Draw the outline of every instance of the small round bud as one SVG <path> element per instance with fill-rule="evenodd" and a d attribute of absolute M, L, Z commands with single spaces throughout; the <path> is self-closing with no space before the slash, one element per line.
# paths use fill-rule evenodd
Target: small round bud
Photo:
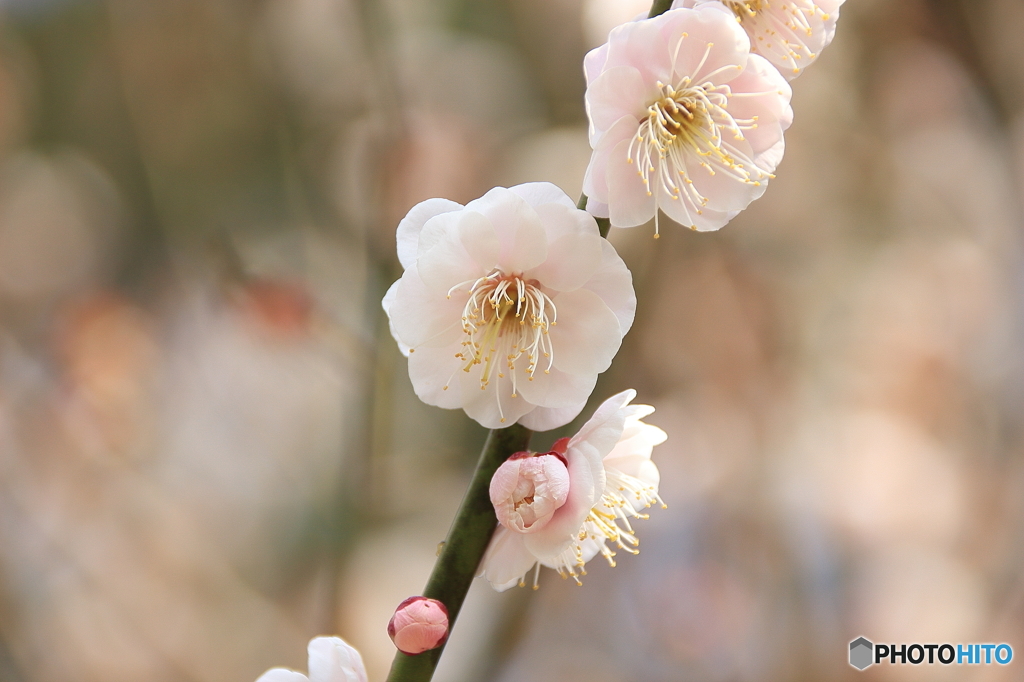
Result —
<path fill-rule="evenodd" d="M 388 625 L 388 633 L 397 648 L 406 654 L 415 655 L 439 647 L 446 641 L 448 634 L 448 612 L 444 604 L 436 600 L 420 596 L 414 596 L 403 601 L 396 610 Z"/>

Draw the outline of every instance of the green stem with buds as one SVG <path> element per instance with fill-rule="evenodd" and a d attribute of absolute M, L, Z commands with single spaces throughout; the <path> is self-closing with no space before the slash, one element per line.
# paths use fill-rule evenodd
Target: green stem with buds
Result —
<path fill-rule="evenodd" d="M 423 594 L 444 604 L 448 611 L 450 633 L 471 584 L 498 522 L 489 495 L 490 481 L 498 467 L 513 454 L 527 449 L 533 432 L 517 423 L 507 428 L 490 431 L 471 482 L 439 555 Z M 444 646 L 416 655 L 397 652 L 386 682 L 427 682 L 431 679 L 443 650 Z"/>
<path fill-rule="evenodd" d="M 423 594 L 444 604 L 448 611 L 450 633 L 498 522 L 489 497 L 490 481 L 498 467 L 513 454 L 527 449 L 533 432 L 517 423 L 507 428 L 491 431 L 481 454 L 475 473 L 439 555 Z M 444 648 L 442 646 L 415 656 L 397 652 L 386 682 L 430 682 Z M 670 8 L 673 0 L 654 0 L 648 18 L 658 16 Z M 610 228 L 609 218 L 596 218 L 601 236 L 607 238 Z M 587 197 L 584 193 L 577 204 L 580 210 L 586 210 Z"/>

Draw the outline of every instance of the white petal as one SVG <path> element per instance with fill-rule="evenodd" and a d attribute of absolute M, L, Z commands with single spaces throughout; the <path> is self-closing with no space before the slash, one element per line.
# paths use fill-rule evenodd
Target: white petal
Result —
<path fill-rule="evenodd" d="M 607 241 L 596 234 L 577 234 L 565 234 L 549 244 L 548 258 L 541 264 L 523 274 L 526 278 L 538 280 L 543 286 L 556 291 L 567 292 L 580 288 L 592 278 L 602 261 L 602 245 Z M 572 209 L 577 214 L 586 216 L 584 212 Z"/>
<path fill-rule="evenodd" d="M 570 441 L 570 448 L 588 443 L 594 448 L 601 460 L 613 449 L 622 434 L 625 423 L 625 415 L 622 410 L 636 395 L 636 390 L 628 389 L 609 398 L 602 403 L 591 418 Z"/>
<path fill-rule="evenodd" d="M 492 224 L 500 244 L 499 266 L 503 272 L 512 273 L 523 272 L 543 262 L 547 256 L 547 237 L 536 211 L 523 199 L 506 188 L 494 188 L 482 197 L 469 203 L 466 208 L 483 214 Z"/>
<path fill-rule="evenodd" d="M 534 208 L 546 231 L 549 244 L 566 235 L 591 235 L 599 237 L 599 232 L 597 224 L 592 215 L 573 207 L 569 208 L 559 204 L 548 203 Z M 549 249 L 548 261 L 553 257 Z"/>
<path fill-rule="evenodd" d="M 400 222 L 397 229 L 396 237 L 398 258 L 404 268 L 408 268 L 414 262 L 419 251 L 420 234 L 424 225 L 429 219 L 444 213 L 460 210 L 462 205 L 446 199 L 434 198 L 421 202 L 412 208 Z"/>
<path fill-rule="evenodd" d="M 534 431 L 548 431 L 563 426 L 576 418 L 586 405 L 586 400 L 572 406 L 563 408 L 538 407 L 521 417 L 518 423 Z"/>
<path fill-rule="evenodd" d="M 630 329 L 634 320 L 637 302 L 633 287 L 631 274 L 624 262 L 606 239 L 602 246 L 602 263 L 591 279 L 583 287 L 596 293 L 614 313 L 619 321 L 621 334 L 625 335 Z"/>
<path fill-rule="evenodd" d="M 550 182 L 530 182 L 507 188 L 513 193 L 525 200 L 529 205 L 536 208 L 543 205 L 552 203 L 572 208 L 576 207 L 575 203 L 562 189 Z"/>
<path fill-rule="evenodd" d="M 274 668 L 267 671 L 256 680 L 256 682 L 309 682 L 307 676 L 297 672 L 282 668 Z"/>
<path fill-rule="evenodd" d="M 609 153 L 606 172 L 610 223 L 618 227 L 631 227 L 643 224 L 654 217 L 656 204 L 653 195 L 649 194 L 647 187 L 638 173 L 636 163 L 628 163 L 628 140 L 622 140 Z"/>
<path fill-rule="evenodd" d="M 525 400 L 520 393 L 513 399 L 512 383 L 507 373 L 504 377 L 494 376 L 485 390 L 480 389 L 480 371 L 481 365 L 477 365 L 470 373 L 458 370 L 462 391 L 462 400 L 461 404 L 467 415 L 485 427 L 491 429 L 503 428 L 517 422 L 519 418 L 534 408 L 534 405 Z"/>
<path fill-rule="evenodd" d="M 563 409 L 573 407 L 586 400 L 593 391 L 597 378 L 597 372 L 579 375 L 566 373 L 553 366 L 548 374 L 541 371 L 536 372 L 533 381 L 519 379 L 518 392 L 529 403 L 540 406 Z"/>
<path fill-rule="evenodd" d="M 410 346 L 403 342 L 400 338 L 397 332 L 392 318 L 390 310 L 395 298 L 401 279 L 394 282 L 389 288 L 382 300 L 382 307 L 388 317 L 389 325 L 389 331 L 399 347 L 400 351 L 404 356 L 408 357 Z"/>
<path fill-rule="evenodd" d="M 409 355 L 409 376 L 417 397 L 427 404 L 449 409 L 462 407 L 464 398 L 464 383 L 459 375 L 465 374 L 461 368 L 463 361 L 453 357 L 463 348 L 459 343 L 451 346 L 439 348 L 421 347 Z"/>
<path fill-rule="evenodd" d="M 483 558 L 477 575 L 485 577 L 495 590 L 501 592 L 517 584 L 527 571 L 535 565 L 536 559 L 526 548 L 523 542 L 523 536 L 512 532 L 500 525 L 495 532 Z"/>
<path fill-rule="evenodd" d="M 553 299 L 558 311 L 558 320 L 549 333 L 554 352 L 554 366 L 567 373 L 584 376 L 602 372 L 607 369 L 621 344 L 623 334 L 617 317 L 597 294 L 587 288 L 561 293 Z"/>
<path fill-rule="evenodd" d="M 672 23 L 665 28 L 674 36 L 688 35 L 682 38 L 677 52 L 673 42 L 672 49 L 675 55 L 674 72 L 680 76 L 688 76 L 696 83 L 702 82 L 707 75 L 729 65 L 737 66 L 714 75 L 714 82 L 718 84 L 725 83 L 741 73 L 749 55 L 750 41 L 730 10 L 719 3 L 710 3 L 690 11 L 684 10 L 673 12 Z"/>
<path fill-rule="evenodd" d="M 357 650 L 338 637 L 318 637 L 311 640 L 308 647 L 309 659 L 309 674 L 310 682 L 367 682 L 367 677 L 361 656 Z"/>
<path fill-rule="evenodd" d="M 645 115 L 645 104 L 657 97 L 657 90 L 653 82 L 645 82 L 637 69 L 631 66 L 618 66 L 604 71 L 588 88 L 586 92 L 587 109 L 596 131 L 603 131 L 611 128 L 614 123 L 624 116 L 640 117 Z"/>
<path fill-rule="evenodd" d="M 414 264 L 394 286 L 388 310 L 389 318 L 396 337 L 408 347 L 417 348 L 424 346 L 439 347 L 459 342 L 463 336 L 461 318 L 466 296 L 448 298 L 445 294 L 429 288 L 422 281 Z"/>
<path fill-rule="evenodd" d="M 463 211 L 456 213 L 449 213 L 433 218 L 427 223 L 428 228 L 438 225 L 444 225 L 444 229 L 428 250 L 421 250 L 415 263 L 420 277 L 426 286 L 435 292 L 444 295 L 455 285 L 489 274 L 465 248 L 462 242 L 460 224 L 463 221 L 482 223 L 486 222 L 482 216 L 469 212 Z M 486 230 L 486 226 L 479 226 L 480 231 Z"/>

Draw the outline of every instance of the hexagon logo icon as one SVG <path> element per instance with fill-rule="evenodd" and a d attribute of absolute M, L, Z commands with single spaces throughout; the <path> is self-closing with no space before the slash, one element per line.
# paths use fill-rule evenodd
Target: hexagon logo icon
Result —
<path fill-rule="evenodd" d="M 850 642 L 849 659 L 850 665 L 862 671 L 873 664 L 873 643 L 862 636 Z"/>

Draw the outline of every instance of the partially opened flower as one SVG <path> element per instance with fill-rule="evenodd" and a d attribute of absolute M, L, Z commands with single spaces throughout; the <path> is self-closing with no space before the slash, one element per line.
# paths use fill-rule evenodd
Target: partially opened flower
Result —
<path fill-rule="evenodd" d="M 491 481 L 490 496 L 500 524 L 481 563 L 480 572 L 498 592 L 523 582 L 530 569 L 535 569 L 533 584 L 536 589 L 540 565 L 547 566 L 578 582 L 586 562 L 601 553 L 613 567 L 616 548 L 635 554 L 639 543 L 628 519 L 648 517 L 642 510 L 662 501 L 658 495 L 659 473 L 650 458 L 653 447 L 666 439 L 664 431 L 640 420 L 654 411 L 649 405 L 629 405 L 636 392 L 630 389 L 605 401 L 575 436 L 557 441 L 549 453 L 517 453 L 499 467 Z"/>
<path fill-rule="evenodd" d="M 308 677 L 304 674 L 283 668 L 272 668 L 259 677 L 256 682 L 367 682 L 367 675 L 359 652 L 338 637 L 322 637 L 313 638 L 308 645 Z"/>
<path fill-rule="evenodd" d="M 750 38 L 752 50 L 762 55 L 778 68 L 787 79 L 793 79 L 817 58 L 821 51 L 832 42 L 842 0 L 675 0 L 671 8 L 691 8 L 710 2 L 723 4 L 732 11 Z"/>
<path fill-rule="evenodd" d="M 409 372 L 416 394 L 426 403 L 446 408 L 460 408 L 487 428 L 498 428 L 519 422 L 531 429 L 545 430 L 566 424 L 578 414 L 592 391 L 598 374 L 608 367 L 632 323 L 636 304 L 630 272 L 610 244 L 600 237 L 595 220 L 551 183 L 532 183 L 509 188 L 496 188 L 464 207 L 448 200 L 432 199 L 415 206 L 398 227 L 398 255 L 406 271 L 384 296 L 383 306 L 390 319 L 392 333 L 409 359 Z"/>
<path fill-rule="evenodd" d="M 763 193 L 784 153 L 783 132 L 792 122 L 791 88 L 777 70 L 761 56 L 749 54 L 750 42 L 731 11 L 717 1 L 689 9 L 674 9 L 654 18 L 622 24 L 610 33 L 608 43 L 590 52 L 585 59 L 587 112 L 590 119 L 590 141 L 594 150 L 584 182 L 589 211 L 620 227 L 637 226 L 657 217 L 659 209 L 677 223 L 699 230 L 717 230 Z"/>

